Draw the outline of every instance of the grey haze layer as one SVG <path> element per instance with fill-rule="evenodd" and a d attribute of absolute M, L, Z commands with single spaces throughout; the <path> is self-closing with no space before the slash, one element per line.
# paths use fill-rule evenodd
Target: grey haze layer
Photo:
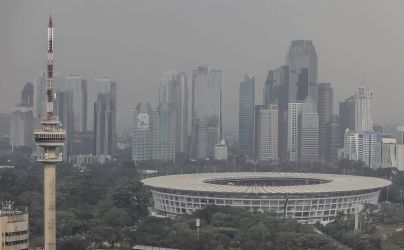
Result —
<path fill-rule="evenodd" d="M 401 103 L 404 86 L 404 49 L 404 33 L 400 32 L 404 23 L 404 2 L 399 0 L 382 1 L 370 0 L 348 1 L 298 0 L 254 1 L 232 0 L 208 0 L 198 1 L 176 0 L 141 1 L 127 0 L 112 1 L 108 0 L 21 0 L 17 1 L 5 0 L 0 2 L 0 112 L 11 112 L 13 107 L 18 101 L 22 86 L 46 67 L 46 24 L 50 13 L 56 17 L 55 68 L 62 75 L 79 74 L 89 80 L 89 100 L 88 107 L 92 107 L 96 92 L 90 88 L 94 78 L 108 76 L 118 83 L 118 131 L 127 130 L 131 124 L 131 113 L 136 104 L 141 101 L 151 102 L 155 106 L 158 100 L 159 86 L 164 70 L 177 70 L 187 72 L 189 80 L 192 70 L 199 66 L 208 64 L 223 71 L 223 124 L 225 132 L 236 132 L 238 125 L 238 87 L 246 72 L 255 75 L 257 103 L 261 103 L 263 86 L 268 69 L 273 69 L 285 63 L 285 57 L 292 40 L 313 40 L 318 57 L 318 82 L 332 82 L 336 102 L 352 95 L 361 82 L 361 75 L 366 75 L 366 82 L 375 92 L 375 119 L 377 123 L 404 123 L 404 116 L 396 115 L 397 104 Z M 92 110 L 89 109 L 89 125 L 92 125 Z"/>

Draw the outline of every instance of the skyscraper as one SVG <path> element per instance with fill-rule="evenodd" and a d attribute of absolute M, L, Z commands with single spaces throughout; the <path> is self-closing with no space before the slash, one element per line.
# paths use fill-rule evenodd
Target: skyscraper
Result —
<path fill-rule="evenodd" d="M 268 106 L 262 105 L 257 105 L 256 108 L 256 141 L 255 149 L 256 153 L 256 159 L 259 161 L 278 161 L 278 107 L 277 103 L 273 103 Z"/>
<path fill-rule="evenodd" d="M 73 92 L 68 89 L 63 90 L 55 89 L 55 92 L 57 97 L 54 101 L 55 109 L 55 113 L 58 117 L 61 127 L 65 129 L 66 134 L 66 138 L 65 143 L 63 147 L 63 157 L 64 161 L 68 161 L 73 152 L 74 140 L 75 122 L 74 124 L 73 99 Z"/>
<path fill-rule="evenodd" d="M 355 94 L 355 130 L 358 132 L 373 131 L 373 90 L 368 87 L 361 85 L 357 90 Z"/>
<path fill-rule="evenodd" d="M 303 103 L 299 103 L 295 102 L 293 103 L 289 103 L 288 110 L 288 142 L 287 146 L 288 160 L 291 161 L 297 161 L 298 159 L 298 146 L 299 140 L 299 117 L 302 111 Z"/>
<path fill-rule="evenodd" d="M 289 102 L 293 102 L 297 100 L 304 100 L 307 95 L 311 96 L 315 102 L 317 97 L 316 91 L 317 77 L 317 57 L 316 53 L 315 48 L 312 41 L 300 40 L 292 41 L 286 57 L 286 63 L 289 67 L 289 77 L 288 96 Z"/>
<path fill-rule="evenodd" d="M 344 134 L 342 128 L 341 130 L 340 120 L 339 116 L 336 114 L 331 115 L 331 116 L 329 124 L 327 126 L 327 136 L 329 141 L 329 145 L 327 147 L 327 156 L 326 161 L 330 163 L 334 164 L 337 162 L 338 158 L 338 150 L 342 148 L 343 148 L 343 140 Z"/>
<path fill-rule="evenodd" d="M 25 84 L 21 93 L 21 103 L 26 106 L 29 107 L 33 107 L 33 99 L 34 89 L 33 85 L 29 82 Z"/>
<path fill-rule="evenodd" d="M 347 128 L 348 129 L 352 131 L 355 130 L 355 96 L 351 96 L 344 101 L 339 103 L 339 114 L 341 122 L 341 128 L 344 132 Z"/>
<path fill-rule="evenodd" d="M 316 111 L 315 104 L 312 98 L 308 96 L 303 103 L 302 110 L 299 116 L 299 126 L 298 132 L 299 142 L 298 157 L 299 161 L 304 162 L 315 162 L 319 160 L 319 116 Z"/>
<path fill-rule="evenodd" d="M 135 163 L 141 161 L 150 160 L 152 156 L 152 148 L 151 127 L 151 123 L 152 109 L 149 103 L 138 103 L 134 111 L 133 116 L 132 144 L 132 159 Z"/>
<path fill-rule="evenodd" d="M 240 82 L 239 97 L 239 153 L 247 156 L 252 158 L 255 154 L 254 150 L 255 138 L 255 112 L 254 108 L 255 102 L 255 80 L 253 76 L 246 74 L 244 81 Z"/>
<path fill-rule="evenodd" d="M 214 156 L 214 147 L 222 138 L 222 70 L 214 70 L 209 66 L 201 66 L 192 72 L 192 81 L 193 85 L 192 92 L 193 97 L 192 102 L 192 156 L 195 158 L 205 158 Z"/>
<path fill-rule="evenodd" d="M 87 86 L 87 82 L 82 76 L 76 75 L 67 75 L 63 83 L 63 89 L 72 91 L 73 99 L 74 123 L 75 132 L 87 132 L 87 105 L 88 99 Z"/>
<path fill-rule="evenodd" d="M 287 160 L 288 129 L 288 95 L 289 73 L 289 67 L 285 65 L 273 70 L 269 70 L 268 73 L 263 92 L 264 92 L 264 105 L 269 105 L 274 102 L 278 102 L 278 123 L 279 121 L 278 127 L 279 131 L 278 142 L 278 157 L 283 160 Z"/>
<path fill-rule="evenodd" d="M 30 83 L 26 83 L 23 88 L 21 92 L 21 102 L 17 105 L 15 107 L 11 115 L 8 126 L 10 134 L 10 144 L 13 150 L 17 147 L 24 146 L 33 147 L 33 85 Z"/>
<path fill-rule="evenodd" d="M 160 85 L 159 103 L 168 103 L 169 107 L 175 110 L 176 117 L 175 146 L 177 153 L 188 153 L 188 95 L 187 76 L 184 72 L 167 71 L 163 73 L 163 77 L 162 81 Z"/>
<path fill-rule="evenodd" d="M 34 123 L 34 127 L 35 129 L 39 129 L 41 127 L 40 123 L 42 119 L 46 116 L 46 110 L 47 100 L 45 95 L 42 94 L 46 92 L 47 86 L 47 73 L 43 73 L 43 74 L 35 77 L 33 81 L 33 109 Z M 54 72 L 53 71 L 52 76 L 53 88 L 56 90 L 63 82 L 63 78 L 59 76 Z"/>
<path fill-rule="evenodd" d="M 56 163 L 62 161 L 62 159 L 56 151 L 57 147 L 63 146 L 65 140 L 66 134 L 61 128 L 57 116 L 54 116 L 54 108 L 53 77 L 53 42 L 54 38 L 52 18 L 50 18 L 48 26 L 48 44 L 46 90 L 42 91 L 42 95 L 46 93 L 46 114 L 41 122 L 42 129 L 34 131 L 34 138 L 37 145 L 43 148 L 44 152 L 37 160 L 44 163 L 44 235 L 44 250 L 56 250 L 56 178 Z M 38 97 L 41 93 L 37 93 Z"/>
<path fill-rule="evenodd" d="M 11 115 L 10 128 L 10 144 L 13 150 L 18 147 L 23 146 L 33 147 L 33 115 L 32 108 L 21 104 L 15 107 Z"/>
<path fill-rule="evenodd" d="M 325 160 L 330 157 L 328 157 L 328 149 L 330 145 L 330 139 L 327 132 L 327 128 L 330 124 L 331 118 L 333 111 L 333 90 L 330 83 L 319 83 L 318 86 L 317 108 L 319 119 L 319 155 L 321 160 Z"/>
<path fill-rule="evenodd" d="M 116 126 L 116 93 L 117 87 L 116 82 L 114 82 L 109 78 L 100 78 L 95 80 L 97 87 L 97 99 L 94 105 L 94 152 L 97 157 L 101 155 L 105 156 L 112 155 L 115 150 L 117 141 Z"/>
<path fill-rule="evenodd" d="M 175 161 L 175 152 L 176 142 L 175 138 L 176 126 L 176 114 L 175 109 L 170 108 L 167 103 L 163 102 L 152 112 L 151 121 L 151 126 L 152 148 L 152 159 L 160 161 Z"/>

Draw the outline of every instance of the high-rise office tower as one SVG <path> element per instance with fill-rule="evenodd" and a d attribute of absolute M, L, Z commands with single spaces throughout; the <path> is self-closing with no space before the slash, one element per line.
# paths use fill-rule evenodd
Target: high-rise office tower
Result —
<path fill-rule="evenodd" d="M 289 102 L 293 102 L 297 100 L 304 100 L 307 95 L 311 96 L 315 102 L 317 97 L 316 91 L 317 77 L 317 57 L 316 53 L 315 48 L 312 41 L 300 40 L 292 41 L 286 57 L 286 63 L 289 67 L 289 75 L 288 96 Z"/>
<path fill-rule="evenodd" d="M 138 103 L 134 111 L 133 116 L 132 144 L 132 159 L 136 164 L 136 162 L 150 160 L 152 156 L 151 120 L 152 114 L 152 109 L 149 103 Z"/>
<path fill-rule="evenodd" d="M 268 106 L 262 105 L 256 105 L 256 125 L 255 123 L 256 130 L 256 143 L 255 147 L 256 155 L 256 159 L 259 161 L 278 161 L 278 103 L 273 103 Z"/>
<path fill-rule="evenodd" d="M 33 147 L 33 114 L 32 107 L 27 106 L 20 104 L 15 107 L 11 115 L 10 128 L 10 144 L 13 150 L 18 147 L 23 146 Z"/>
<path fill-rule="evenodd" d="M 254 109 L 255 101 L 255 80 L 253 76 L 246 74 L 244 81 L 240 82 L 239 97 L 239 152 L 241 155 L 245 155 L 252 158 L 255 154 L 254 150 L 255 138 L 255 113 Z"/>
<path fill-rule="evenodd" d="M 299 130 L 299 117 L 302 111 L 303 103 L 299 103 L 295 102 L 293 103 L 289 103 L 288 110 L 288 141 L 287 148 L 288 160 L 291 161 L 297 161 L 298 159 Z"/>
<path fill-rule="evenodd" d="M 37 145 L 43 148 L 44 154 L 37 159 L 37 160 L 44 163 L 44 234 L 44 250 L 56 250 L 56 178 L 56 163 L 62 161 L 62 159 L 56 150 L 56 148 L 64 145 L 66 135 L 64 130 L 61 129 L 57 116 L 54 115 L 54 108 L 53 77 L 53 42 L 54 38 L 52 18 L 50 18 L 48 28 L 48 44 L 47 65 L 46 88 L 42 93 L 43 96 L 46 92 L 46 113 L 41 122 L 42 129 L 34 131 L 34 138 Z M 41 93 L 37 93 L 38 97 Z"/>
<path fill-rule="evenodd" d="M 64 91 L 69 89 L 72 93 L 73 97 L 73 104 L 74 120 L 74 124 L 75 132 L 87 132 L 87 107 L 88 99 L 87 86 L 87 82 L 82 76 L 76 75 L 68 75 L 64 80 L 63 84 L 59 88 Z"/>
<path fill-rule="evenodd" d="M 34 89 L 33 85 L 29 82 L 25 84 L 22 91 L 21 92 L 21 102 L 24 106 L 31 107 L 33 106 L 33 101 Z"/>
<path fill-rule="evenodd" d="M 192 94 L 193 98 L 192 103 L 192 157 L 197 158 L 205 158 L 214 156 L 214 147 L 222 138 L 222 70 L 214 70 L 209 66 L 201 66 L 192 72 L 192 85 L 193 83 Z"/>
<path fill-rule="evenodd" d="M 327 136 L 329 141 L 329 145 L 327 147 L 327 156 L 326 161 L 330 163 L 334 164 L 337 162 L 338 158 L 338 150 L 342 148 L 343 148 L 343 138 L 344 136 L 343 131 L 341 128 L 340 121 L 340 117 L 336 114 L 332 114 L 330 120 L 329 124 L 327 126 Z"/>
<path fill-rule="evenodd" d="M 355 97 L 355 130 L 358 132 L 373 131 L 373 90 L 363 85 L 356 90 Z"/>
<path fill-rule="evenodd" d="M 104 155 L 105 156 L 113 154 L 115 150 L 117 141 L 116 126 L 116 98 L 117 84 L 109 78 L 100 78 L 95 80 L 97 87 L 97 99 L 94 105 L 94 152 L 96 156 Z"/>
<path fill-rule="evenodd" d="M 163 73 L 163 77 L 162 81 L 160 85 L 159 103 L 168 103 L 169 107 L 175 110 L 176 117 L 175 146 L 177 153 L 188 153 L 188 93 L 187 76 L 184 72 L 167 71 Z"/>
<path fill-rule="evenodd" d="M 351 96 L 344 101 L 339 103 L 339 114 L 341 122 L 341 128 L 344 132 L 347 128 L 348 129 L 352 131 L 355 130 L 355 96 Z"/>
<path fill-rule="evenodd" d="M 269 70 L 268 73 L 263 92 L 264 92 L 264 105 L 268 105 L 274 102 L 278 102 L 278 120 L 279 124 L 278 125 L 279 132 L 278 141 L 278 157 L 283 160 L 287 160 L 287 142 L 288 134 L 287 130 L 288 124 L 288 95 L 289 73 L 289 67 L 284 65 L 274 70 Z"/>
<path fill-rule="evenodd" d="M 320 159 L 324 161 L 328 158 L 328 149 L 330 145 L 330 139 L 327 133 L 327 128 L 330 124 L 331 118 L 333 111 L 333 90 L 330 83 L 319 83 L 317 93 L 318 93 L 317 102 L 317 108 L 319 119 L 319 153 Z"/>
<path fill-rule="evenodd" d="M 299 142 L 298 157 L 299 161 L 304 162 L 315 162 L 319 160 L 319 116 L 316 110 L 315 104 L 312 98 L 309 95 L 305 100 L 302 107 L 302 111 L 299 117 L 299 126 L 298 132 Z"/>
<path fill-rule="evenodd" d="M 175 138 L 176 126 L 176 116 L 175 109 L 170 108 L 167 103 L 162 102 L 152 113 L 151 120 L 152 153 L 152 159 L 160 161 L 175 161 L 175 147 L 176 142 Z"/>
<path fill-rule="evenodd" d="M 65 143 L 63 147 L 63 160 L 68 161 L 70 156 L 73 154 L 75 124 L 74 119 L 73 102 L 74 104 L 73 96 L 73 92 L 68 89 L 63 90 L 59 89 L 55 89 L 56 97 L 58 97 L 54 100 L 55 110 L 55 115 L 58 116 L 61 127 L 65 130 L 66 134 L 66 138 Z"/>

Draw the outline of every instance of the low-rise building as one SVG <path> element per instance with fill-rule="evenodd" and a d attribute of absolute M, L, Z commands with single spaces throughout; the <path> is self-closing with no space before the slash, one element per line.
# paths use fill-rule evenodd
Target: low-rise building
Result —
<path fill-rule="evenodd" d="M 0 248 L 2 250 L 28 250 L 29 244 L 29 226 L 28 213 L 26 208 L 22 209 L 15 209 L 12 202 L 3 203 L 0 212 L 0 237 L 1 241 Z"/>
<path fill-rule="evenodd" d="M 393 167 L 398 169 L 400 171 L 404 171 L 404 144 L 396 144 L 396 139 L 388 138 L 382 138 L 381 141 L 376 144 L 373 150 L 373 161 L 372 168 L 389 168 Z"/>

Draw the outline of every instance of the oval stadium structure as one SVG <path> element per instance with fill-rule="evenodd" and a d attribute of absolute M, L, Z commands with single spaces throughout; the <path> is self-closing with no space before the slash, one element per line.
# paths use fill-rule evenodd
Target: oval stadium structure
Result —
<path fill-rule="evenodd" d="M 339 211 L 349 214 L 353 214 L 360 204 L 370 203 L 374 204 L 378 203 L 380 191 L 392 183 L 388 180 L 370 177 L 342 175 L 295 173 L 251 172 L 243 172 L 239 173 L 211 173 L 176 175 L 163 176 L 144 179 L 143 183 L 151 189 L 156 212 L 163 215 L 189 214 L 197 210 L 210 205 L 239 207 L 248 209 L 252 212 L 260 212 L 271 211 L 280 216 L 292 217 L 303 223 L 313 224 L 317 222 L 326 223 L 333 221 Z"/>

